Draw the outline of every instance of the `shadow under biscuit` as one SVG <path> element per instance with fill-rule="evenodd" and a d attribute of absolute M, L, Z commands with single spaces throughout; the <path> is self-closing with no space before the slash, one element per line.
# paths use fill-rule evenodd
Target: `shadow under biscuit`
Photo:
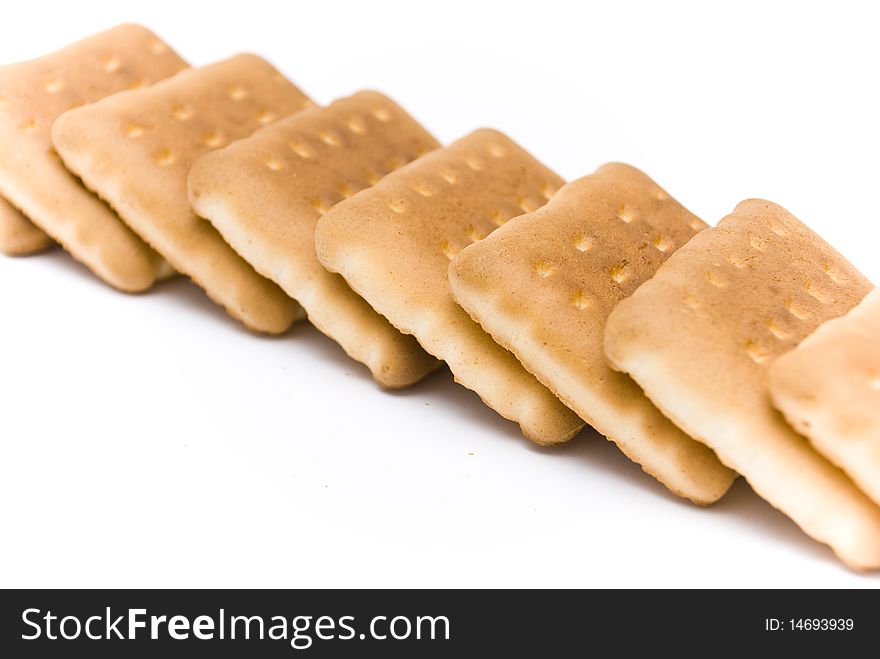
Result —
<path fill-rule="evenodd" d="M 524 439 L 516 423 L 506 419 L 485 404 L 475 392 L 455 382 L 447 366 L 445 364 L 417 384 L 404 389 L 385 391 L 396 397 L 414 397 L 423 398 L 433 406 L 442 406 L 464 421 L 486 429 L 505 439 L 527 445 L 532 443 Z"/>
<path fill-rule="evenodd" d="M 743 531 L 773 542 L 779 542 L 791 546 L 800 553 L 843 568 L 829 547 L 813 541 L 799 529 L 795 523 L 755 494 L 744 478 L 737 478 L 727 494 L 715 504 L 701 508 L 675 495 L 653 478 L 642 472 L 638 465 L 632 462 L 613 444 L 588 425 L 570 442 L 557 447 L 542 447 L 528 443 L 524 443 L 529 451 L 565 460 L 580 460 L 591 471 L 600 471 L 610 474 L 626 484 L 658 496 L 671 504 L 688 508 L 699 514 L 720 515 L 735 518 L 737 526 Z M 868 575 L 880 581 L 880 574 Z"/>
<path fill-rule="evenodd" d="M 794 548 L 800 553 L 821 561 L 836 565 L 842 570 L 846 569 L 837 559 L 829 547 L 813 540 L 808 536 L 787 516 L 774 508 L 755 493 L 745 479 L 740 477 L 736 480 L 726 496 L 707 510 L 713 514 L 729 516 L 735 516 L 747 532 L 774 541 L 782 542 Z"/>
<path fill-rule="evenodd" d="M 590 472 L 604 472 L 629 487 L 644 491 L 656 496 L 674 505 L 681 506 L 691 509 L 698 508 L 687 499 L 677 496 L 655 479 L 641 469 L 640 465 L 632 461 L 613 443 L 589 425 L 585 425 L 578 435 L 568 442 L 557 446 L 542 447 L 531 443 L 527 444 L 527 449 L 534 453 L 567 461 L 577 461 L 583 463 L 585 470 L 585 478 L 590 478 Z"/>
<path fill-rule="evenodd" d="M 87 267 L 72 257 L 62 249 L 56 249 L 57 246 L 50 246 L 47 250 L 23 256 L 13 257 L 19 260 L 23 258 L 32 259 L 42 259 L 51 267 L 60 271 L 63 277 L 79 279 L 83 281 L 87 281 L 91 284 L 107 287 L 106 285 L 94 276 Z"/>
<path fill-rule="evenodd" d="M 322 360 L 327 362 L 329 368 L 333 368 L 344 372 L 346 376 L 352 377 L 370 386 L 380 392 L 384 391 L 376 385 L 366 366 L 350 358 L 338 343 L 328 337 L 318 330 L 307 320 L 302 320 L 295 323 L 284 336 L 291 338 L 299 344 L 304 345 L 310 353 L 319 355 Z"/>
<path fill-rule="evenodd" d="M 223 307 L 214 304 L 201 288 L 196 285 L 186 276 L 179 275 L 156 283 L 152 289 L 139 295 L 164 295 L 178 303 L 187 310 L 213 318 L 222 326 L 232 329 L 238 334 L 258 337 L 267 340 L 279 340 L 290 336 L 290 329 L 284 333 L 274 335 L 252 332 L 225 312 Z M 306 321 L 301 320 L 294 324 L 297 326 L 307 324 Z"/>

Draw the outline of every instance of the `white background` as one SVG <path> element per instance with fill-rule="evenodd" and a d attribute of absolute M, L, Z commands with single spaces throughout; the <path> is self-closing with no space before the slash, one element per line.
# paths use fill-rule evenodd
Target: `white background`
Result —
<path fill-rule="evenodd" d="M 385 394 L 333 344 L 304 323 L 277 340 L 251 336 L 182 279 L 135 297 L 114 293 L 59 251 L 26 259 L 0 258 L 0 530 L 0 586 L 316 586 L 732 586 L 880 586 L 879 577 L 854 575 L 739 482 L 722 502 L 705 511 L 679 501 L 589 430 L 562 449 L 537 449 L 444 372 L 403 393 Z M 33 57 L 121 21 L 137 21 L 152 28 L 195 65 L 247 50 L 263 54 L 321 104 L 367 87 L 389 93 L 445 142 L 486 124 L 503 130 L 568 179 L 585 175 L 607 160 L 623 160 L 641 167 L 697 214 L 713 224 L 745 197 L 765 197 L 782 204 L 826 237 L 875 281 L 880 281 L 877 187 L 880 182 L 880 106 L 878 17 L 868 3 L 717 3 L 415 2 L 36 2 L 31 0 L 6 13 L 0 27 L 0 63 Z"/>

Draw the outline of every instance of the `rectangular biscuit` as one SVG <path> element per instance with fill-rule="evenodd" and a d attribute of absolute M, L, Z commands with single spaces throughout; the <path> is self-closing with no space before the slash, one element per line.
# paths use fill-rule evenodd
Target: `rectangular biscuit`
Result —
<path fill-rule="evenodd" d="M 707 505 L 724 495 L 736 475 L 721 464 L 710 449 L 689 437 L 662 415 L 628 376 L 609 369 L 603 355 L 604 324 L 612 308 L 652 275 L 673 252 L 706 226 L 639 170 L 622 164 L 609 164 L 593 174 L 564 185 L 543 207 L 499 228 L 487 238 L 467 247 L 454 258 L 448 274 L 453 297 L 499 344 L 511 351 L 530 372 L 591 426 L 617 444 L 627 456 L 677 494 Z"/>
<path fill-rule="evenodd" d="M 880 511 L 848 477 L 812 448 L 772 407 L 767 384 L 767 368 L 774 358 L 791 349 L 825 321 L 844 314 L 870 290 L 870 283 L 834 249 L 782 208 L 768 201 L 746 200 L 714 228 L 703 230 L 677 251 L 659 268 L 658 273 L 615 307 L 606 324 L 605 351 L 612 366 L 630 374 L 660 409 L 687 433 L 711 447 L 724 464 L 742 474 L 760 496 L 793 519 L 810 537 L 827 544 L 849 566 L 861 569 L 880 567 Z"/>
<path fill-rule="evenodd" d="M 510 218 L 543 205 L 563 181 L 506 136 L 492 130 L 480 130 L 450 145 L 427 154 L 331 209 L 319 220 L 316 233 L 316 247 L 319 261 L 330 270 L 342 274 L 351 287 L 401 331 L 415 336 L 427 352 L 446 362 L 458 382 L 475 391 L 489 407 L 519 424 L 527 437 L 544 445 L 568 441 L 584 423 L 520 365 L 514 356 L 491 339 L 451 298 L 447 278 L 449 260 L 466 245 L 481 239 Z"/>
<path fill-rule="evenodd" d="M 153 33 L 138 25 L 121 25 L 38 59 L 0 67 L 0 142 L 7 146 L 0 152 L 0 194 L 104 281 L 121 290 L 132 292 L 147 290 L 157 279 L 172 273 L 170 267 L 120 220 L 118 216 L 65 169 L 52 148 L 51 129 L 56 118 L 67 110 L 133 87 L 145 86 L 183 70 L 187 64 Z M 38 233 L 29 232 L 37 247 L 42 243 Z"/>
<path fill-rule="evenodd" d="M 386 173 L 439 146 L 438 142 L 400 107 L 382 94 L 363 92 L 321 108 L 310 108 L 278 121 L 241 140 L 199 158 L 189 172 L 189 199 L 196 212 L 210 221 L 228 243 L 262 275 L 275 282 L 303 306 L 311 323 L 338 342 L 350 356 L 368 366 L 377 382 L 386 387 L 397 388 L 415 383 L 437 367 L 438 361 L 424 352 L 413 337 L 402 334 L 350 289 L 341 276 L 329 272 L 318 263 L 315 251 L 315 227 L 319 217 L 336 203 L 371 185 Z"/>
<path fill-rule="evenodd" d="M 65 164 L 114 208 L 125 222 L 177 269 L 207 291 L 209 297 L 252 330 L 273 333 L 284 332 L 303 311 L 273 283 L 259 275 L 227 245 L 210 223 L 196 216 L 188 202 L 187 183 L 188 169 L 197 158 L 233 140 L 247 136 L 260 127 L 312 104 L 306 96 L 265 61 L 253 55 L 239 55 L 222 62 L 184 72 L 151 87 L 119 94 L 63 114 L 53 128 L 53 141 Z"/>
<path fill-rule="evenodd" d="M 0 196 L 0 252 L 10 256 L 18 256 L 36 253 L 45 249 L 54 244 L 50 237 L 32 223 L 7 201 Z"/>
<path fill-rule="evenodd" d="M 875 503 L 880 504 L 880 289 L 876 289 L 846 315 L 829 321 L 822 325 L 796 348 L 777 359 L 769 368 L 769 386 L 774 403 L 795 429 L 810 440 L 814 448 L 847 473 Z"/>

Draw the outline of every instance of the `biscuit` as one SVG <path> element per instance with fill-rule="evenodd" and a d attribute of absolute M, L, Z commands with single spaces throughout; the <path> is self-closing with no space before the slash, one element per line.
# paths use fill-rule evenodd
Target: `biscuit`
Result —
<path fill-rule="evenodd" d="M 744 201 L 715 228 L 703 230 L 673 254 L 652 278 L 616 306 L 606 324 L 605 351 L 611 365 L 632 375 L 659 409 L 690 435 L 706 443 L 727 466 L 743 475 L 758 494 L 794 520 L 810 537 L 829 545 L 848 566 L 860 569 L 880 568 L 880 509 L 861 492 L 845 473 L 830 463 L 788 425 L 771 405 L 766 374 L 772 360 L 792 348 L 824 322 L 847 312 L 870 290 L 870 283 L 836 251 L 784 209 L 766 200 Z"/>
<path fill-rule="evenodd" d="M 275 282 L 303 306 L 311 323 L 338 343 L 351 357 L 367 366 L 380 385 L 395 389 L 415 383 L 438 366 L 438 361 L 424 352 L 413 337 L 402 334 L 350 289 L 341 276 L 328 272 L 318 263 L 315 253 L 315 226 L 320 216 L 336 203 L 371 185 L 382 176 L 440 145 L 436 140 L 401 108 L 380 93 L 363 92 L 321 108 L 311 108 L 277 121 L 242 140 L 199 158 L 189 172 L 189 197 L 195 212 L 209 220 L 232 247 L 262 275 Z"/>
<path fill-rule="evenodd" d="M 8 146 L 0 152 L 0 193 L 14 206 L 105 282 L 123 291 L 134 292 L 146 290 L 158 279 L 171 273 L 169 265 L 139 238 L 101 201 L 64 168 L 52 149 L 50 131 L 56 118 L 70 108 L 94 101 L 132 87 L 147 85 L 181 71 L 187 64 L 149 30 L 135 25 L 121 25 L 38 59 L 0 67 L 0 142 Z M 46 240 L 33 231 L 28 231 L 37 245 Z"/>
<path fill-rule="evenodd" d="M 796 348 L 777 359 L 769 368 L 769 384 L 773 402 L 795 429 L 810 440 L 815 449 L 846 472 L 867 495 L 880 505 L 880 289 L 876 289 L 846 315 L 823 324 Z"/>
<path fill-rule="evenodd" d="M 0 196 L 0 252 L 12 256 L 18 256 L 32 254 L 44 250 L 54 244 L 50 237 L 24 217 L 21 213 L 4 199 Z"/>
<path fill-rule="evenodd" d="M 401 332 L 415 336 L 427 352 L 446 362 L 458 382 L 477 393 L 488 406 L 520 425 L 525 436 L 541 444 L 557 444 L 572 438 L 584 423 L 520 365 L 514 356 L 491 339 L 450 296 L 447 275 L 450 259 L 466 245 L 481 239 L 513 216 L 541 207 L 563 181 L 506 136 L 491 130 L 479 130 L 445 148 L 434 151 L 383 178 L 372 187 L 337 205 L 319 219 L 316 234 L 318 260 L 330 270 L 342 274 L 348 284 Z"/>
<path fill-rule="evenodd" d="M 706 505 L 723 497 L 736 475 L 721 464 L 710 449 L 689 437 L 662 415 L 628 376 L 609 369 L 603 354 L 604 324 L 612 308 L 652 275 L 673 252 L 706 226 L 639 170 L 622 164 L 609 164 L 590 175 L 563 186 L 546 205 L 496 230 L 489 237 L 464 249 L 453 259 L 449 272 L 451 294 L 484 329 L 588 424 L 617 444 L 627 456 L 677 494 Z"/>
<path fill-rule="evenodd" d="M 311 104 L 306 96 L 265 61 L 253 55 L 239 55 L 222 62 L 184 72 L 151 87 L 119 94 L 65 113 L 54 123 L 53 141 L 65 164 L 114 208 L 125 222 L 180 272 L 187 275 L 207 292 L 209 297 L 252 330 L 275 334 L 285 331 L 303 310 L 274 284 L 261 276 L 226 244 L 210 223 L 196 216 L 188 203 L 187 176 L 190 166 L 199 156 L 252 133 L 259 127 Z"/>

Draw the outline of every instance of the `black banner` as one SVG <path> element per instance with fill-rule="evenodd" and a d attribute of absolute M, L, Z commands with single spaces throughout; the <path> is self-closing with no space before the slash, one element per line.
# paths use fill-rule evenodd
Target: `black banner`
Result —
<path fill-rule="evenodd" d="M 209 590 L 195 591 L 133 590 L 2 591 L 0 652 L 7 657 L 173 657 L 218 656 L 276 657 L 373 656 L 440 657 L 481 650 L 550 656 L 612 652 L 711 656 L 719 651 L 825 651 L 837 653 L 878 645 L 880 630 L 877 591 L 580 590 L 576 591 L 372 591 L 368 590 L 298 591 Z"/>

